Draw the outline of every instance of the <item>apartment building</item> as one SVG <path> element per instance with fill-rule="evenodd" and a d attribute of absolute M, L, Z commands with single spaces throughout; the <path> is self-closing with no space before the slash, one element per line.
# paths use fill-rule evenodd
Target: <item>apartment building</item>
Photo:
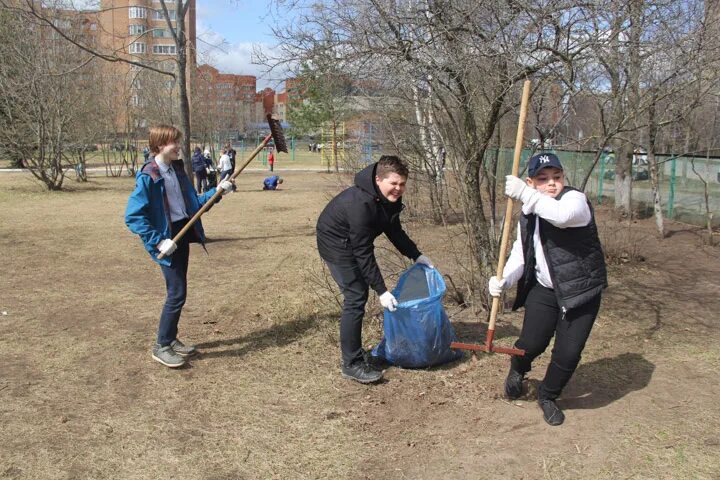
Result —
<path fill-rule="evenodd" d="M 97 41 L 102 50 L 167 72 L 173 72 L 177 67 L 175 60 L 176 46 L 159 0 L 101 0 L 101 8 L 98 17 Z M 114 62 L 106 64 L 107 78 L 117 96 L 119 120 L 130 128 L 142 127 L 153 113 L 162 118 L 169 118 L 177 107 L 175 100 L 176 86 L 171 77 L 152 72 L 139 66 L 120 62 Z M 196 61 L 196 0 L 188 0 L 189 6 L 185 21 L 185 30 L 189 45 L 187 71 L 190 79 L 195 71 Z M 173 0 L 165 1 L 172 25 L 177 26 L 176 4 Z"/>
<path fill-rule="evenodd" d="M 245 131 L 255 120 L 256 77 L 251 75 L 241 75 L 221 73 L 214 67 L 207 65 L 200 65 L 197 70 L 194 84 L 193 113 L 197 117 L 192 120 L 199 127 L 201 122 L 204 126 L 214 125 L 216 131 L 228 136 Z"/>

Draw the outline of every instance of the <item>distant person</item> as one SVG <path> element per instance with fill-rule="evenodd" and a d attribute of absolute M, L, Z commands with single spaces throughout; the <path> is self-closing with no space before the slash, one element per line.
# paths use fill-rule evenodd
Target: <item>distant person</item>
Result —
<path fill-rule="evenodd" d="M 528 166 L 528 178 L 524 181 L 512 175 L 506 177 L 505 195 L 522 202 L 522 214 L 519 221 L 517 237 L 503 272 L 503 278 L 490 277 L 489 291 L 492 296 L 500 296 L 504 290 L 517 283 L 517 296 L 512 310 L 525 306 L 525 312 L 522 329 L 514 348 L 525 350 L 525 356 L 511 356 L 510 369 L 505 382 L 505 395 L 512 400 L 522 396 L 524 375 L 531 370 L 533 360 L 545 351 L 554 335 L 555 339 L 549 365 L 544 378 L 538 388 L 538 402 L 546 422 L 553 426 L 561 425 L 566 417 L 555 402 L 577 367 L 600 307 L 602 290 L 607 286 L 606 266 L 592 209 L 584 193 L 565 185 L 564 171 L 557 156 L 551 153 L 542 153 L 531 157 Z"/>
<path fill-rule="evenodd" d="M 374 252 L 374 240 L 383 232 L 400 253 L 416 262 L 432 267 L 430 259 L 422 254 L 403 229 L 400 222 L 400 214 L 403 209 L 402 199 L 409 173 L 407 166 L 397 156 L 382 156 L 379 161 L 363 169 L 355 176 L 354 185 L 341 192 L 328 203 L 318 219 L 316 229 L 319 254 L 327 265 L 344 298 L 343 310 L 340 322 L 340 340 L 342 356 L 342 376 L 363 383 L 373 383 L 382 379 L 383 372 L 369 364 L 361 340 L 363 319 L 370 287 L 376 292 L 383 307 L 395 311 L 398 301 L 387 288 L 377 263 Z"/>
<path fill-rule="evenodd" d="M 228 156 L 230 157 L 231 168 L 234 172 L 236 165 L 236 151 L 232 147 L 229 143 L 226 148 Z"/>
<path fill-rule="evenodd" d="M 195 147 L 191 159 L 193 172 L 195 176 L 196 184 L 196 189 L 198 193 L 202 193 L 208 191 L 208 182 L 207 175 L 208 161 L 202 153 L 200 147 Z"/>
<path fill-rule="evenodd" d="M 220 172 L 220 179 L 223 180 L 228 177 L 230 177 L 234 170 L 232 166 L 231 161 L 226 149 L 222 149 L 222 154 L 218 162 L 218 169 Z"/>
<path fill-rule="evenodd" d="M 277 190 L 279 185 L 283 183 L 283 179 L 278 176 L 274 175 L 265 178 L 263 184 L 263 190 Z"/>
<path fill-rule="evenodd" d="M 178 325 L 187 294 L 187 278 L 190 243 L 205 243 L 205 236 L 201 221 L 197 221 L 189 231 L 177 244 L 172 240 L 194 214 L 215 194 L 216 190 L 212 189 L 201 195 L 196 192 L 184 169 L 182 160 L 178 160 L 181 132 L 172 126 L 160 125 L 150 128 L 149 148 L 154 158 L 145 163 L 136 176 L 136 187 L 129 197 L 125 214 L 125 223 L 131 231 L 139 236 L 151 258 L 160 265 L 166 284 L 167 294 L 160 318 L 156 342 L 151 351 L 152 358 L 165 366 L 174 368 L 183 366 L 189 356 L 196 353 L 195 347 L 183 343 L 178 337 Z M 231 190 L 232 184 L 229 180 L 218 185 L 224 194 Z M 161 259 L 157 258 L 160 253 L 165 256 Z"/>
<path fill-rule="evenodd" d="M 222 154 L 218 162 L 218 169 L 220 172 L 220 181 L 230 178 L 234 171 L 234 169 L 232 166 L 231 161 L 226 149 L 223 149 Z M 234 183 L 231 191 L 235 192 L 237 187 Z"/>
<path fill-rule="evenodd" d="M 267 159 L 269 167 L 269 171 L 272 172 L 274 169 L 275 156 L 274 154 L 273 147 L 269 147 L 268 152 L 268 159 Z"/>
<path fill-rule="evenodd" d="M 145 146 L 143 150 L 144 162 L 147 163 L 149 159 L 150 153 L 150 148 L 147 146 Z"/>

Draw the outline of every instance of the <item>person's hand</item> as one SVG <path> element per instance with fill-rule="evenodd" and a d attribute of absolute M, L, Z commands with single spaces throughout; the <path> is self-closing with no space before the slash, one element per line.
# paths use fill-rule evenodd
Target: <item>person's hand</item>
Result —
<path fill-rule="evenodd" d="M 380 295 L 379 299 L 382 306 L 386 308 L 392 312 L 396 310 L 396 307 L 398 303 L 397 300 L 391 292 L 387 291 L 381 295 Z"/>
<path fill-rule="evenodd" d="M 529 186 L 521 179 L 512 175 L 506 175 L 505 194 L 515 200 L 519 200 L 523 203 L 528 203 L 535 194 L 539 194 L 535 189 Z"/>
<path fill-rule="evenodd" d="M 492 276 L 489 280 L 488 289 L 491 296 L 496 297 L 500 297 L 507 286 L 506 280 L 504 278 L 499 280 L 496 276 Z"/>
<path fill-rule="evenodd" d="M 432 262 L 428 257 L 424 255 L 420 255 L 416 260 L 415 263 L 420 264 L 426 265 L 430 268 L 434 268 L 434 266 Z"/>
<path fill-rule="evenodd" d="M 222 195 L 224 195 L 229 192 L 232 191 L 233 187 L 233 183 L 228 180 L 224 180 L 219 183 L 219 184 L 217 188 L 222 191 Z"/>
<path fill-rule="evenodd" d="M 176 243 L 169 239 L 165 239 L 159 243 L 157 247 L 160 252 L 165 256 L 169 256 L 175 251 L 177 247 Z"/>

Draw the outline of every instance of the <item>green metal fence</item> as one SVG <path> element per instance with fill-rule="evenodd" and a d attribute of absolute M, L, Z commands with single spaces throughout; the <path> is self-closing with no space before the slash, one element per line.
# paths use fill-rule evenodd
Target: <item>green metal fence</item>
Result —
<path fill-rule="evenodd" d="M 703 180 L 708 183 L 710 210 L 715 212 L 714 221 L 716 227 L 720 225 L 720 158 L 692 157 L 675 157 L 671 155 L 656 155 L 659 166 L 661 200 L 666 217 L 701 225 L 705 225 L 705 205 Z M 596 167 L 592 168 L 597 152 L 584 152 L 553 150 L 563 165 L 569 185 L 579 187 L 586 176 L 592 170 L 585 189 L 586 194 L 596 203 L 605 203 L 614 202 L 614 190 L 615 160 L 612 154 L 603 153 Z M 647 165 L 633 165 L 633 201 L 641 210 L 652 206 L 652 193 Z M 513 149 L 501 149 L 498 158 L 498 177 L 502 178 L 511 172 Z M 531 151 L 527 149 L 522 151 L 521 170 L 523 174 Z M 485 160 L 490 161 L 495 154 L 494 150 L 487 152 Z"/>

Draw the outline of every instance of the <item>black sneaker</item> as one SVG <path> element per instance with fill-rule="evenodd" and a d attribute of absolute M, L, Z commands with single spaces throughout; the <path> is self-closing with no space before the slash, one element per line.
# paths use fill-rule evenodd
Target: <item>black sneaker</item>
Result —
<path fill-rule="evenodd" d="M 367 384 L 378 382 L 383 378 L 383 373 L 371 367 L 364 361 L 360 361 L 348 366 L 342 366 L 342 377 L 349 379 L 354 380 L 360 383 Z"/>
<path fill-rule="evenodd" d="M 525 375 L 515 370 L 511 367 L 505 382 L 505 395 L 511 400 L 519 399 L 522 395 L 522 383 Z"/>
<path fill-rule="evenodd" d="M 373 356 L 370 351 L 363 350 L 363 359 L 366 364 L 371 368 L 377 371 L 384 372 L 390 365 L 383 357 L 377 356 Z"/>
<path fill-rule="evenodd" d="M 565 417 L 561 409 L 557 405 L 555 401 L 550 399 L 539 399 L 538 403 L 543 412 L 544 419 L 549 425 L 553 426 L 557 426 L 561 425 L 564 421 Z"/>

